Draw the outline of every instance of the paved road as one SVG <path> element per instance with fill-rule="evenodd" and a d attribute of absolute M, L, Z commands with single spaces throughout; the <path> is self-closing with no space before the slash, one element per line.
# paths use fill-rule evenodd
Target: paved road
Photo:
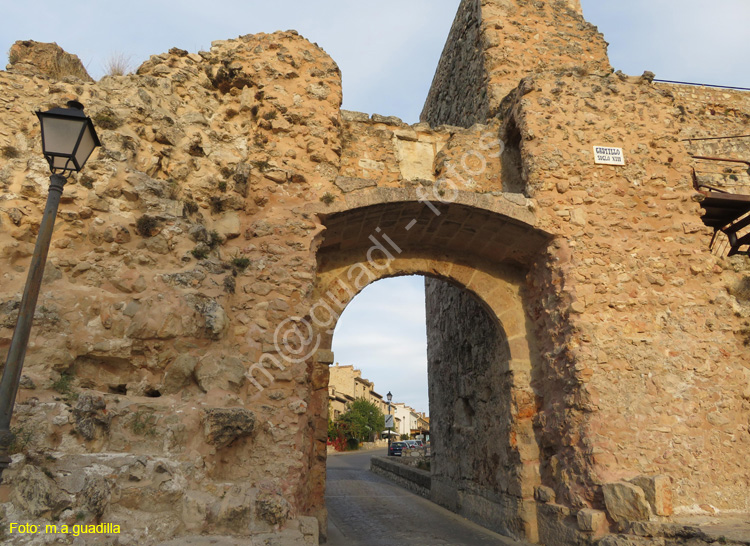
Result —
<path fill-rule="evenodd" d="M 412 546 L 522 546 L 520 543 L 489 531 L 408 491 L 369 471 L 370 456 L 387 454 L 383 450 L 335 454 L 329 455 L 327 467 L 327 490 L 326 499 L 329 517 L 328 546 L 397 546 L 401 544 Z"/>

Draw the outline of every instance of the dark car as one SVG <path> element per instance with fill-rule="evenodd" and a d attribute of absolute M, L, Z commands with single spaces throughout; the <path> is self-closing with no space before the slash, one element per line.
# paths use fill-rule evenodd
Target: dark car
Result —
<path fill-rule="evenodd" d="M 388 456 L 402 456 L 402 451 L 408 447 L 405 442 L 393 442 L 390 446 L 388 452 Z"/>

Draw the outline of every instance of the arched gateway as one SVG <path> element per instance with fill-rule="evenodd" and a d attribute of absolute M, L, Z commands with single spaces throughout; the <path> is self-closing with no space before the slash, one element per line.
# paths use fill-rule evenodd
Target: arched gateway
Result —
<path fill-rule="evenodd" d="M 531 384 L 534 347 L 533 334 L 527 326 L 524 299 L 524 278 L 526 269 L 551 238 L 534 227 L 534 216 L 525 208 L 487 196 L 461 192 L 451 193 L 451 200 L 420 201 L 415 190 L 375 190 L 352 193 L 347 202 L 321 215 L 325 231 L 321 234 L 317 254 L 318 267 L 311 321 L 315 326 L 314 338 L 317 348 L 313 374 L 318 379 L 312 405 L 316 412 L 316 445 L 311 476 L 311 488 L 321 490 L 325 477 L 325 440 L 327 433 L 327 367 L 332 362 L 331 343 L 336 321 L 346 306 L 365 286 L 381 278 L 417 274 L 449 283 L 473 294 L 491 318 L 498 339 L 486 340 L 487 344 L 501 343 L 508 353 L 497 363 L 504 380 L 483 387 L 504 398 L 505 407 L 482 406 L 491 421 L 508 420 L 505 437 L 496 437 L 477 430 L 471 441 L 477 445 L 501 445 L 504 452 L 497 460 L 491 473 L 504 476 L 503 483 L 491 483 L 469 471 L 459 481 L 451 471 L 433 481 L 432 498 L 497 530 L 534 540 L 536 536 L 536 512 L 533 498 L 534 487 L 540 484 L 539 453 L 532 423 L 537 403 Z M 431 401 L 432 421 L 452 423 L 454 399 L 448 405 Z M 466 450 L 465 457 L 482 457 L 483 449 Z M 449 454 L 438 451 L 433 455 L 437 469 L 441 466 L 441 457 Z M 491 463 L 468 460 L 465 466 L 469 468 Z M 311 507 L 314 514 L 324 514 L 323 506 Z M 465 491 L 467 482 L 475 482 L 472 491 Z M 322 494 L 310 496 L 321 501 Z"/>

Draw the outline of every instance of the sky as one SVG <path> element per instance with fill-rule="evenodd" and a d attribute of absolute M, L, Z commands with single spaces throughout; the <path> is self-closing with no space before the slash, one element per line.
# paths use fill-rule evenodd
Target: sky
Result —
<path fill-rule="evenodd" d="M 292 29 L 324 48 L 338 64 L 343 74 L 343 109 L 397 116 L 410 123 L 416 123 L 460 0 L 380 0 L 371 3 L 352 0 L 279 0 L 147 1 L 107 2 L 100 0 L 70 0 L 64 4 L 50 0 L 5 1 L 0 20 L 0 52 L 6 53 L 14 41 L 31 39 L 42 42 L 55 42 L 67 51 L 78 55 L 95 80 L 104 75 L 108 61 L 122 55 L 134 69 L 150 56 L 177 47 L 193 52 L 209 49 L 211 42 L 253 33 Z M 750 0 L 582 0 L 584 16 L 605 34 L 613 67 L 633 76 L 650 69 L 660 79 L 750 88 L 750 73 L 746 64 L 750 56 Z M 426 370 L 423 279 L 418 277 L 382 280 L 365 289 L 345 310 L 334 333 L 334 352 L 337 362 L 358 366 L 381 394 L 392 391 L 396 402 L 405 402 L 420 411 L 428 411 Z"/>

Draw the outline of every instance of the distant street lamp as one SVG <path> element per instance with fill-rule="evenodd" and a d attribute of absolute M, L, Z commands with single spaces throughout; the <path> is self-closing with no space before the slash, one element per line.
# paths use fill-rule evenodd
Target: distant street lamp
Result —
<path fill-rule="evenodd" d="M 386 396 L 388 403 L 388 414 L 390 417 L 391 413 L 391 407 L 392 395 L 390 391 L 389 391 Z M 388 436 L 388 455 L 390 455 L 391 440 L 392 430 L 392 426 L 389 426 L 388 431 L 389 431 Z M 390 422 L 388 423 L 392 425 L 392 421 L 388 421 Z"/>
<path fill-rule="evenodd" d="M 93 123 L 83 112 L 83 105 L 76 101 L 69 101 L 66 108 L 54 108 L 46 112 L 36 112 L 40 121 L 43 152 L 52 172 L 48 196 L 28 274 L 17 321 L 0 382 L 0 477 L 11 461 L 10 452 L 14 437 L 10 429 L 10 424 L 33 319 L 57 211 L 64 186 L 70 174 L 81 170 L 95 148 L 100 145 Z"/>

